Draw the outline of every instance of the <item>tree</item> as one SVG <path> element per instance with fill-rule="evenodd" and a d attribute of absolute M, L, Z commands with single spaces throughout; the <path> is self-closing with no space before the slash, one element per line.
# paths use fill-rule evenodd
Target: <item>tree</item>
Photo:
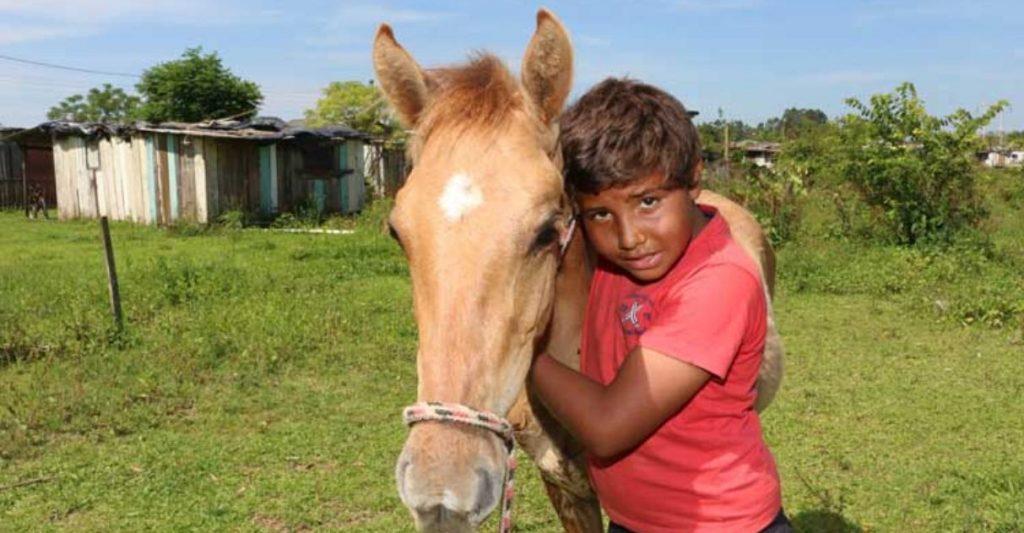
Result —
<path fill-rule="evenodd" d="M 855 111 L 843 118 L 840 130 L 840 173 L 844 180 L 858 190 L 868 205 L 877 209 L 884 216 L 881 223 L 898 243 L 912 245 L 923 240 L 948 241 L 957 231 L 979 222 L 985 215 L 975 184 L 974 152 L 982 145 L 978 132 L 1009 104 L 1003 100 L 976 117 L 962 109 L 942 118 L 929 116 L 912 83 L 903 83 L 891 93 L 873 95 L 867 104 L 852 98 L 845 102 Z"/>
<path fill-rule="evenodd" d="M 781 141 L 785 139 L 793 139 L 828 124 L 828 117 L 819 109 L 787 108 L 780 117 L 773 117 L 758 125 L 753 135 L 760 140 L 768 140 Z"/>
<path fill-rule="evenodd" d="M 224 118 L 249 118 L 255 115 L 263 99 L 262 93 L 256 83 L 241 79 L 224 66 L 217 53 L 203 54 L 201 47 L 187 49 L 179 59 L 159 64 L 146 70 L 136 88 L 145 99 L 140 113 L 144 119 L 153 122 L 175 121 L 190 122 Z"/>
<path fill-rule="evenodd" d="M 46 117 L 52 120 L 66 120 L 78 122 L 126 122 L 138 118 L 141 101 L 139 97 L 127 94 L 121 89 L 108 84 L 103 84 L 102 88 L 93 88 L 84 96 L 80 94 L 72 95 L 49 109 Z"/>
<path fill-rule="evenodd" d="M 397 140 L 403 137 L 404 131 L 395 118 L 388 105 L 372 82 L 367 84 L 356 81 L 345 81 L 341 82 L 332 82 L 322 90 L 323 97 L 318 100 L 314 109 L 305 110 L 305 119 L 310 126 L 321 126 L 331 124 L 340 124 L 362 132 L 392 140 Z"/>
<path fill-rule="evenodd" d="M 804 133 L 818 129 L 828 123 L 828 118 L 822 110 L 814 109 L 788 108 L 783 113 L 780 126 L 783 137 L 790 139 L 797 137 Z"/>

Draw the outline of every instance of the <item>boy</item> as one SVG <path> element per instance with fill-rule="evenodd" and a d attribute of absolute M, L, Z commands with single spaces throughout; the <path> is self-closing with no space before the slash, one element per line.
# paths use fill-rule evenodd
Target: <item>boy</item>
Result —
<path fill-rule="evenodd" d="M 701 152 L 698 134 L 681 103 L 663 91 L 632 80 L 608 79 L 591 89 L 562 116 L 561 138 L 567 181 L 575 195 L 588 242 L 598 257 L 583 324 L 580 374 L 543 355 L 534 362 L 530 377 L 543 402 L 588 450 L 588 473 L 610 521 L 609 532 L 721 531 L 725 532 L 792 531 L 782 509 L 778 474 L 753 407 L 767 324 L 765 294 L 756 263 L 731 239 L 728 228 L 714 209 L 694 203 L 700 191 Z"/>

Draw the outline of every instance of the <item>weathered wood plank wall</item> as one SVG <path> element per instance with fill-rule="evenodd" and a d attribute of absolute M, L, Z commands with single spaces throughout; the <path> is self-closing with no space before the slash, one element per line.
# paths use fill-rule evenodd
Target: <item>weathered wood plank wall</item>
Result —
<path fill-rule="evenodd" d="M 20 147 L 14 142 L 0 142 L 0 207 L 7 207 L 22 206 L 24 202 L 22 172 L 23 157 Z"/>
<path fill-rule="evenodd" d="M 73 136 L 54 138 L 53 155 L 60 218 L 95 217 L 102 214 L 112 219 L 167 224 L 180 220 L 202 222 L 214 221 L 222 213 L 233 209 L 268 214 L 294 210 L 301 205 L 313 205 L 326 212 L 352 213 L 361 209 L 365 201 L 364 166 L 362 142 L 357 139 L 323 147 L 333 154 L 332 168 L 312 172 L 304 166 L 303 151 L 291 143 L 259 144 L 247 140 L 199 137 L 153 132 L 138 132 L 127 138 L 116 137 L 93 140 Z M 97 146 L 100 165 L 94 183 L 86 162 L 87 146 Z M 353 170 L 339 177 L 344 169 Z"/>

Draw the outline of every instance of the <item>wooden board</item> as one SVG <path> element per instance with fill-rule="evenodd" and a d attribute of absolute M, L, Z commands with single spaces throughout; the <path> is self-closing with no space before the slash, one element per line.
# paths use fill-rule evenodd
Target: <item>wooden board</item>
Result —
<path fill-rule="evenodd" d="M 206 160 L 205 140 L 197 137 L 191 138 L 192 150 L 192 159 L 194 167 L 196 198 L 196 211 L 197 221 L 205 223 L 213 222 L 213 218 L 209 216 L 209 204 L 211 196 L 207 181 Z"/>
<path fill-rule="evenodd" d="M 158 208 L 157 223 L 163 225 L 170 224 L 172 220 L 171 213 L 171 196 L 168 163 L 168 155 L 166 147 L 167 134 L 153 134 L 153 138 L 155 146 L 155 162 L 157 185 L 157 202 Z"/>
<path fill-rule="evenodd" d="M 180 218 L 180 201 L 181 191 L 180 180 L 178 147 L 178 136 L 174 134 L 166 134 L 166 153 L 169 199 L 169 221 L 172 223 Z"/>
<path fill-rule="evenodd" d="M 221 195 L 220 181 L 218 144 L 217 140 L 208 138 L 204 140 L 204 152 L 206 156 L 206 174 L 209 203 L 208 208 L 208 215 L 211 220 L 216 220 L 221 213 L 224 200 Z"/>
<path fill-rule="evenodd" d="M 181 219 L 194 222 L 198 220 L 196 196 L 195 153 L 195 146 L 191 139 L 181 136 L 179 142 L 179 179 L 181 194 Z"/>

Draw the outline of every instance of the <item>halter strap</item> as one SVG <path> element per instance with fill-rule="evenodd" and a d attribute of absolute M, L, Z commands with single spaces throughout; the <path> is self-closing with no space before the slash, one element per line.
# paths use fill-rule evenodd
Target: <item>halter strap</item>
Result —
<path fill-rule="evenodd" d="M 514 447 L 513 427 L 508 420 L 490 412 L 476 410 L 460 404 L 440 402 L 419 402 L 404 408 L 403 419 L 408 426 L 425 421 L 436 421 L 450 423 L 461 423 L 489 430 L 497 434 L 505 443 L 508 450 L 503 488 L 501 513 L 499 528 L 499 533 L 510 533 L 512 526 L 511 515 L 514 496 L 514 476 L 517 463 L 513 453 Z"/>
<path fill-rule="evenodd" d="M 561 239 L 559 245 L 560 250 L 559 260 L 563 259 L 573 239 L 575 232 L 577 217 L 574 213 L 569 220 L 566 233 Z"/>

